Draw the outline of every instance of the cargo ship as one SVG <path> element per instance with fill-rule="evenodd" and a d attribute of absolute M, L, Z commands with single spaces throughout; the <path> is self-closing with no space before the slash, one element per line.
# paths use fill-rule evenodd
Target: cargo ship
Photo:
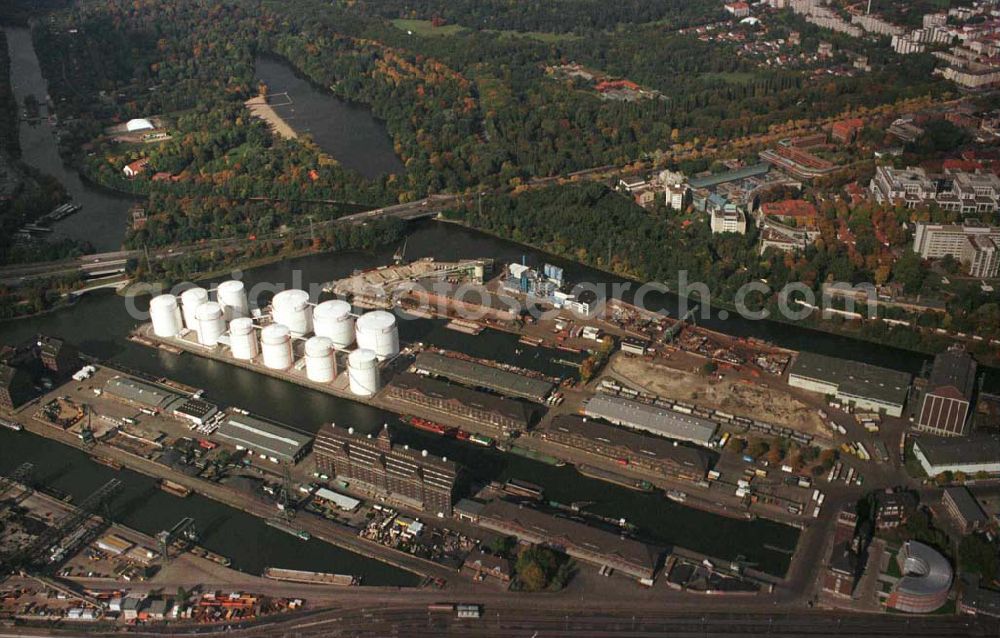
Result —
<path fill-rule="evenodd" d="M 192 491 L 190 488 L 166 479 L 161 479 L 159 482 L 160 489 L 168 493 L 181 498 L 185 498 L 191 495 Z"/>
<path fill-rule="evenodd" d="M 487 447 L 491 447 L 494 443 L 494 439 L 490 437 L 483 435 L 475 434 L 469 435 L 469 440 L 474 443 Z"/>
<path fill-rule="evenodd" d="M 232 561 L 228 558 L 219 554 L 215 553 L 200 546 L 192 546 L 189 551 L 193 555 L 205 559 L 225 567 L 229 567 Z"/>
<path fill-rule="evenodd" d="M 98 456 L 92 456 L 91 458 L 94 462 L 99 464 L 110 468 L 116 470 L 122 469 L 122 464 L 112 459 L 104 457 Z"/>
<path fill-rule="evenodd" d="M 687 499 L 687 495 L 685 492 L 677 490 L 668 490 L 666 493 L 667 498 L 675 502 L 680 503 L 685 503 Z"/>
<path fill-rule="evenodd" d="M 558 467 L 565 466 L 565 461 L 544 453 L 513 445 L 506 450 L 516 455 L 535 460 L 550 465 Z"/>
<path fill-rule="evenodd" d="M 404 422 L 416 428 L 429 432 L 443 436 L 448 434 L 453 429 L 438 423 L 416 417 L 409 417 L 404 419 Z"/>
<path fill-rule="evenodd" d="M 279 530 L 296 537 L 303 541 L 307 541 L 311 539 L 311 534 L 305 530 L 297 529 L 281 521 L 272 519 L 267 521 L 267 525 L 271 527 Z"/>
<path fill-rule="evenodd" d="M 582 475 L 612 483 L 634 490 L 644 492 L 651 492 L 653 489 L 653 484 L 646 480 L 629 477 L 613 472 L 596 467 L 583 464 L 579 464 L 576 468 Z"/>
<path fill-rule="evenodd" d="M 18 431 L 18 432 L 23 430 L 23 426 L 19 423 L 12 421 L 6 419 L 0 418 L 0 426 L 13 431 Z"/>

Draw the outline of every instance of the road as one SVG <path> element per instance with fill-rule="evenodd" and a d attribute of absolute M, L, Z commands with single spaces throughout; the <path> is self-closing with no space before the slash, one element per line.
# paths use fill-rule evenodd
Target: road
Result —
<path fill-rule="evenodd" d="M 32 279 L 57 277 L 79 274 L 90 278 L 122 273 L 130 259 L 144 258 L 147 253 L 140 250 L 124 250 L 86 255 L 76 259 L 14 265 L 0 268 L 0 283 L 7 285 L 19 285 Z M 460 200 L 459 196 L 433 195 L 425 199 L 352 214 L 332 220 L 315 223 L 311 228 L 307 226 L 282 233 L 257 237 L 258 241 L 275 238 L 290 238 L 307 236 L 314 230 L 320 230 L 333 225 L 350 224 L 362 224 L 379 219 L 392 217 L 407 221 L 434 216 Z M 245 244 L 247 240 L 243 237 L 201 241 L 193 244 L 181 245 L 148 251 L 148 257 L 152 260 L 160 260 L 212 251 Z"/>

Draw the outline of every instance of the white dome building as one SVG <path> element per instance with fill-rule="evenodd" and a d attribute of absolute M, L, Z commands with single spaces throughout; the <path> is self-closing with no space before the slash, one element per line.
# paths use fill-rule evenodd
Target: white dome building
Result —
<path fill-rule="evenodd" d="M 155 129 L 155 127 L 150 120 L 143 118 L 130 119 L 126 124 L 126 128 L 127 132 L 136 132 Z"/>

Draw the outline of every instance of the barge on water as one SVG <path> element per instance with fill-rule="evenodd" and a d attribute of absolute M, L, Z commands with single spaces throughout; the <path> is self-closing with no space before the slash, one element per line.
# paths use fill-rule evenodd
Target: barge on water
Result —
<path fill-rule="evenodd" d="M 273 519 L 267 521 L 267 525 L 271 527 L 279 530 L 296 537 L 303 541 L 307 541 L 311 539 L 311 534 L 305 530 L 297 529 L 289 525 L 282 521 Z"/>
<path fill-rule="evenodd" d="M 544 463 L 556 467 L 561 467 L 566 465 L 565 461 L 551 455 L 534 450 L 514 445 L 511 445 L 508 449 L 504 450 L 514 454 L 520 456 Z"/>
<path fill-rule="evenodd" d="M 123 466 L 119 462 L 109 458 L 100 456 L 91 456 L 91 460 L 98 464 L 108 467 L 115 470 L 121 470 Z"/>
<path fill-rule="evenodd" d="M 576 466 L 579 473 L 585 476 L 616 484 L 630 489 L 642 492 L 651 492 L 654 488 L 653 484 L 647 480 L 634 478 L 585 464 L 581 464 Z"/>
<path fill-rule="evenodd" d="M 271 567 L 266 567 L 262 575 L 267 579 L 308 584 L 331 585 L 344 587 L 351 586 L 357 586 L 361 584 L 361 578 L 351 575 L 327 573 Z"/>
<path fill-rule="evenodd" d="M 1 418 L 0 419 L 0 427 L 19 432 L 23 430 L 23 427 L 20 423 Z"/>
<path fill-rule="evenodd" d="M 191 495 L 193 491 L 189 488 L 180 484 L 174 482 L 167 479 L 161 479 L 159 482 L 160 489 L 168 493 L 181 498 L 185 498 Z"/>
<path fill-rule="evenodd" d="M 231 566 L 231 560 L 227 557 L 218 554 L 200 546 L 193 546 L 188 550 L 191 554 L 197 557 L 205 559 L 225 567 Z"/>

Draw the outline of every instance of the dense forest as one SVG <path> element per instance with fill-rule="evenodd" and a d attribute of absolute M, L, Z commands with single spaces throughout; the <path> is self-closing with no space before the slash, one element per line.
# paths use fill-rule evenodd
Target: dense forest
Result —
<path fill-rule="evenodd" d="M 735 43 L 702 41 L 676 27 L 720 18 L 714 7 L 677 1 L 612 3 L 576 2 L 560 13 L 562 2 L 297 2 L 292 6 L 271 0 L 147 2 L 114 1 L 76 4 L 37 24 L 33 35 L 62 120 L 70 122 L 61 138 L 66 154 L 75 154 L 90 177 L 113 188 L 152 194 L 150 215 L 162 219 L 161 232 L 176 230 L 185 238 L 268 230 L 299 222 L 292 205 L 277 206 L 267 219 L 231 224 L 232 216 L 256 217 L 243 203 L 252 196 L 287 201 L 325 199 L 373 205 L 417 199 L 431 193 L 514 186 L 535 178 L 611 164 L 622 165 L 678 145 L 691 148 L 769 131 L 773 126 L 942 91 L 945 85 L 923 70 L 924 61 L 894 56 L 867 77 L 817 77 L 808 72 L 760 69 L 737 54 Z M 278 141 L 241 104 L 262 90 L 254 78 L 254 60 L 264 54 L 281 56 L 317 85 L 344 99 L 365 104 L 383 121 L 406 168 L 405 174 L 368 180 L 341 166 L 306 139 Z M 662 94 L 659 98 L 623 101 L 606 100 L 583 82 L 555 78 L 546 69 L 571 61 L 613 77 L 625 77 Z M 172 140 L 159 144 L 115 144 L 101 134 L 110 123 L 156 115 L 166 121 Z M 486 11 L 499 23 L 426 38 L 397 27 L 389 18 L 444 19 L 472 25 Z M 564 38 L 513 37 L 499 28 L 550 30 L 557 14 Z M 125 181 L 120 167 L 142 156 L 150 160 L 147 176 Z M 221 215 L 204 215 L 208 201 L 223 206 Z M 750 27 L 732 24 L 748 38 L 757 37 Z M 155 173 L 170 174 L 170 180 L 151 181 Z"/>
<path fill-rule="evenodd" d="M 337 4 L 363 15 L 375 15 L 391 18 L 437 19 L 471 28 L 553 33 L 606 31 L 635 24 L 656 22 L 661 25 L 677 28 L 704 22 L 711 18 L 719 18 L 723 13 L 721 4 L 683 0 L 618 0 L 614 2 L 603 0 L 531 0 L 516 2 L 500 0 L 338 0 Z"/>

